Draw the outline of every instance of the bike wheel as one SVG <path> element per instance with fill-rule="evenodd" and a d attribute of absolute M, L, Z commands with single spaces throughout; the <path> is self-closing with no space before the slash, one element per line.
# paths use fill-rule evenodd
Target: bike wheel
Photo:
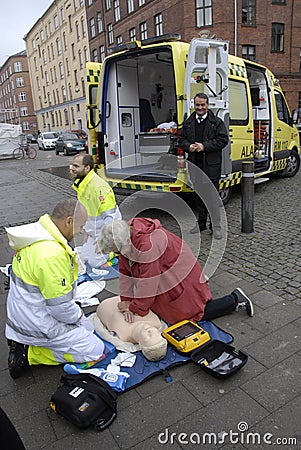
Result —
<path fill-rule="evenodd" d="M 14 158 L 19 160 L 20 159 L 24 158 L 24 152 L 22 148 L 18 147 L 13 151 L 13 154 Z"/>
<path fill-rule="evenodd" d="M 37 151 L 34 147 L 30 146 L 29 145 L 27 152 L 26 152 L 29 159 L 35 159 L 37 155 Z"/>

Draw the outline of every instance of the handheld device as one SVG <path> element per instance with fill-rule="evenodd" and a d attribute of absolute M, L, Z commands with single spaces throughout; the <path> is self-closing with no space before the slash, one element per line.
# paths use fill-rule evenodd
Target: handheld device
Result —
<path fill-rule="evenodd" d="M 184 320 L 167 328 L 162 332 L 162 336 L 179 351 L 186 353 L 190 352 L 204 344 L 210 340 L 208 332 L 203 329 L 197 324 L 187 320 Z"/>

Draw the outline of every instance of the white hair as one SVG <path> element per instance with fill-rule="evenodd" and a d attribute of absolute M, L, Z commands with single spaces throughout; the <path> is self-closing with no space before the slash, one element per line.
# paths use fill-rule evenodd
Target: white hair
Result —
<path fill-rule="evenodd" d="M 103 225 L 100 230 L 98 238 L 98 244 L 101 251 L 106 254 L 111 252 L 116 247 L 119 251 L 123 245 L 130 241 L 130 228 L 127 222 L 123 220 L 111 220 L 111 221 Z"/>

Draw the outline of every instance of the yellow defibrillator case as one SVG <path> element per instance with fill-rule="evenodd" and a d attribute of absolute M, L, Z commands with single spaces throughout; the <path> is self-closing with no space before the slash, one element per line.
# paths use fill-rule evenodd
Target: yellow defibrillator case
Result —
<path fill-rule="evenodd" d="M 191 352 L 197 348 L 210 341 L 210 337 L 207 331 L 203 329 L 197 324 L 188 320 L 184 320 L 171 326 L 162 331 L 162 336 L 179 351 L 185 353 Z"/>

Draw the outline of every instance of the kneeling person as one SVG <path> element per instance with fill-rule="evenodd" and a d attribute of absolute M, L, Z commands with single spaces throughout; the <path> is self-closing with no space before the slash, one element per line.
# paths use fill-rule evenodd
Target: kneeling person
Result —
<path fill-rule="evenodd" d="M 93 334 L 94 329 L 90 321 L 86 319 L 81 309 L 74 301 L 78 270 L 74 251 L 68 243 L 72 240 L 75 234 L 82 232 L 87 216 L 85 208 L 74 199 L 68 199 L 58 204 L 54 209 L 52 215 L 45 214 L 38 221 L 34 223 L 6 229 L 11 247 L 16 250 L 13 260 L 10 282 L 10 288 L 7 299 L 7 312 L 6 335 L 9 347 L 9 355 L 8 362 L 11 378 L 18 378 L 28 365 L 41 364 L 52 365 L 69 362 L 85 362 L 100 359 L 104 350 L 104 343 Z"/>

